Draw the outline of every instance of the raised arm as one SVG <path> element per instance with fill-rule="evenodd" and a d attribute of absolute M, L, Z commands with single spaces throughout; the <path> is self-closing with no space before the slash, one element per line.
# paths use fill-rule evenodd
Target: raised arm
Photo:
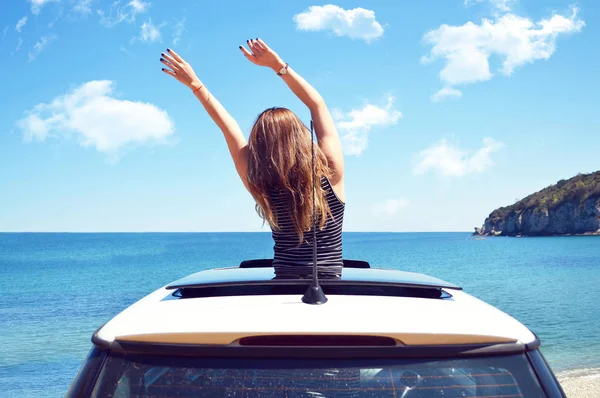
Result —
<path fill-rule="evenodd" d="M 248 144 L 237 122 L 226 110 L 217 99 L 213 96 L 196 75 L 192 67 L 173 50 L 168 49 L 166 53 L 161 53 L 161 62 L 167 67 L 162 69 L 162 71 L 174 77 L 191 90 L 207 112 L 223 133 L 233 160 L 237 171 L 247 189 L 247 181 Z"/>
<path fill-rule="evenodd" d="M 240 48 L 248 60 L 257 65 L 268 67 L 281 76 L 287 85 L 294 93 L 310 110 L 319 146 L 326 157 L 329 165 L 334 174 L 331 180 L 333 185 L 338 187 L 338 192 L 343 192 L 343 183 L 344 165 L 341 141 L 330 113 L 323 98 L 315 89 L 286 63 L 261 39 L 247 41 L 250 51 L 240 45 Z"/>

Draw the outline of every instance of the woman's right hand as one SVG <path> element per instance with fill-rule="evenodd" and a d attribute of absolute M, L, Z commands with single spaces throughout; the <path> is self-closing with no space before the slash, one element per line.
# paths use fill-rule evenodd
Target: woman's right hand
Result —
<path fill-rule="evenodd" d="M 168 54 L 162 52 L 160 61 L 168 68 L 162 68 L 163 72 L 174 77 L 180 82 L 193 90 L 203 86 L 201 82 L 196 75 L 191 65 L 184 60 L 172 49 L 167 49 Z"/>
<path fill-rule="evenodd" d="M 249 52 L 245 47 L 241 46 L 239 48 L 248 60 L 256 65 L 268 67 L 277 72 L 282 67 L 286 65 L 276 52 L 266 45 L 266 43 L 261 39 L 252 39 L 246 41 L 250 50 Z"/>

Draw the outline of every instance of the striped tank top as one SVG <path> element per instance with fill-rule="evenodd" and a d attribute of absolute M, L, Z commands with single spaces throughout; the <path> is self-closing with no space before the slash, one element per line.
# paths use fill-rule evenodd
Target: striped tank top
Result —
<path fill-rule="evenodd" d="M 274 256 L 273 265 L 277 277 L 290 278 L 308 278 L 312 276 L 313 254 L 313 232 L 312 228 L 304 234 L 304 242 L 298 247 L 298 237 L 288 213 L 288 204 L 285 197 L 280 196 L 275 189 L 271 193 L 272 207 L 280 229 L 271 231 L 274 242 Z M 341 275 L 343 265 L 342 256 L 342 228 L 345 203 L 340 200 L 334 192 L 328 177 L 321 177 L 321 185 L 326 194 L 326 198 L 331 212 L 322 231 L 317 225 L 316 237 L 317 241 L 317 260 L 319 277 L 337 277 Z"/>

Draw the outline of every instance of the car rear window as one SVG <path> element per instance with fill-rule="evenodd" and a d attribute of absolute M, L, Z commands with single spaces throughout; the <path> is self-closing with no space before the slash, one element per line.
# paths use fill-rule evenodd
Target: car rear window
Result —
<path fill-rule="evenodd" d="M 545 396 L 525 356 L 520 355 L 451 359 L 338 360 L 292 360 L 272 359 L 256 360 L 224 358 L 218 359 L 196 358 L 175 358 L 135 355 L 111 356 L 106 361 L 91 395 L 96 398 L 112 397 L 116 398 L 227 397 L 274 397 L 281 398 L 304 397 L 386 397 L 392 398 L 443 397 L 541 397 Z"/>

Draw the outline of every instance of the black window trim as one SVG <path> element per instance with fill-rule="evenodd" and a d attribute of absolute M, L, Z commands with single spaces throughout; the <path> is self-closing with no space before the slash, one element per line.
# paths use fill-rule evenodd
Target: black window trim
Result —
<path fill-rule="evenodd" d="M 109 355 L 108 351 L 97 346 L 98 345 L 93 345 L 85 360 L 72 383 L 66 395 L 66 398 L 77 398 L 88 397 L 90 396 L 102 369 Z"/>
<path fill-rule="evenodd" d="M 566 395 L 561 386 L 558 380 L 547 362 L 539 349 L 535 349 L 526 353 L 528 359 L 538 379 L 539 383 L 543 389 L 547 397 L 552 398 L 566 398 Z"/>

